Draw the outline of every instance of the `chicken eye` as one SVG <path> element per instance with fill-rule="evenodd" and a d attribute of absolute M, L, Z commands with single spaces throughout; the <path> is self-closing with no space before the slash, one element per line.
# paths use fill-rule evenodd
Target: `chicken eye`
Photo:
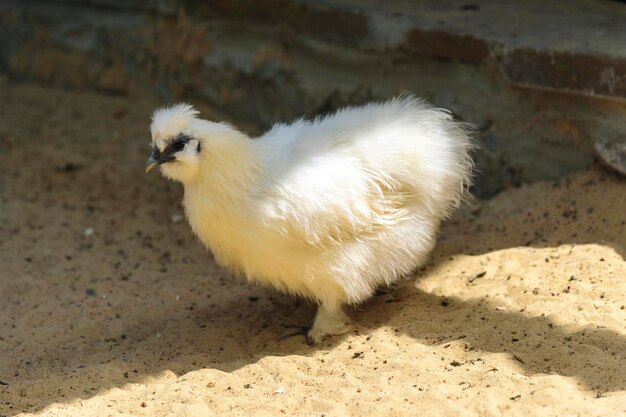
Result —
<path fill-rule="evenodd" d="M 183 150 L 185 146 L 185 141 L 181 140 L 176 140 L 170 145 L 170 149 L 174 152 L 177 152 Z"/>

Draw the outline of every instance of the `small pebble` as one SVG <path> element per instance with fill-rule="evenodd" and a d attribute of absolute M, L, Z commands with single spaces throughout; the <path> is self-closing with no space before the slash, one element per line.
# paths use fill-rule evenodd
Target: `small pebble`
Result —
<path fill-rule="evenodd" d="M 147 408 L 147 404 L 145 401 L 141 403 L 141 407 L 145 408 L 146 406 Z"/>
<path fill-rule="evenodd" d="M 468 278 L 468 282 L 470 282 L 470 283 L 477 279 L 484 277 L 486 275 L 486 271 L 482 271 L 473 275 Z"/>
<path fill-rule="evenodd" d="M 184 216 L 180 214 L 174 214 L 173 216 L 172 214 L 171 220 L 172 224 L 177 224 L 181 223 L 184 219 Z"/>
<path fill-rule="evenodd" d="M 277 394 L 283 394 L 287 391 L 286 390 L 283 386 L 279 386 L 279 387 L 275 389 L 274 393 Z"/>
<path fill-rule="evenodd" d="M 57 167 L 57 172 L 67 173 L 71 173 L 81 169 L 81 166 L 75 163 L 71 162 L 67 162 L 67 163 L 62 164 Z"/>
<path fill-rule="evenodd" d="M 89 237 L 93 235 L 94 233 L 94 229 L 91 227 L 89 227 L 85 229 L 83 234 L 85 237 Z"/>
<path fill-rule="evenodd" d="M 607 166 L 615 170 L 623 175 L 626 175 L 626 143 L 620 135 L 612 137 L 607 137 L 600 140 L 596 140 L 594 144 L 595 152 L 601 161 Z"/>
<path fill-rule="evenodd" d="M 95 290 L 91 288 L 87 288 L 85 292 L 87 296 L 95 296 Z"/>

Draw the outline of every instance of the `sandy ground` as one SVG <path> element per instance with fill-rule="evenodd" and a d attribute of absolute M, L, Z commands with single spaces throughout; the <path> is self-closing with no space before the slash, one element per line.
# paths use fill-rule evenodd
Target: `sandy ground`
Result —
<path fill-rule="evenodd" d="M 142 172 L 148 152 L 148 118 L 155 103 L 10 85 L 0 79 L 0 397 L 0 415 L 93 416 L 322 415 L 535 416 L 626 416 L 626 180 L 597 169 L 553 183 L 541 183 L 507 191 L 464 211 L 446 224 L 431 263 L 414 277 L 380 293 L 375 299 L 350 312 L 357 325 L 355 332 L 313 348 L 306 345 L 303 337 L 276 340 L 287 331 L 285 323 L 309 324 L 315 308 L 272 291 L 241 282 L 215 266 L 209 253 L 198 243 L 185 222 L 174 222 L 171 217 L 180 213 L 181 187 Z"/>

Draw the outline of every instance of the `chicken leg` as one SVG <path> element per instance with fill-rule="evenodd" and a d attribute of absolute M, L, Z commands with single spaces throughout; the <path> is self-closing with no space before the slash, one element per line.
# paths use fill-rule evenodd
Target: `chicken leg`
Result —
<path fill-rule="evenodd" d="M 353 327 L 349 318 L 342 309 L 341 305 L 322 303 L 319 307 L 312 327 L 308 333 L 308 344 L 313 345 L 320 343 L 326 336 L 339 335 L 349 332 Z"/>

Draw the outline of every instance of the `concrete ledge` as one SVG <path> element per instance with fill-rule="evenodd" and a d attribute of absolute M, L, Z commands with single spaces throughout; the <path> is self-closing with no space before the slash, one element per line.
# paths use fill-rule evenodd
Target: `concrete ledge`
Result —
<path fill-rule="evenodd" d="M 503 70 L 508 79 L 515 83 L 526 86 L 543 88 L 597 96 L 604 96 L 612 98 L 626 99 L 626 57 L 594 55 L 579 53 L 575 54 L 566 52 L 542 51 L 527 49 L 517 49 L 503 56 Z M 623 40 L 626 44 L 626 36 Z"/>
<path fill-rule="evenodd" d="M 465 0 L 425 1 L 416 2 L 388 1 L 383 4 L 373 0 L 335 0 L 331 2 L 321 2 L 309 0 L 259 0 L 252 9 L 248 2 L 240 0 L 230 1 L 212 0 L 209 14 L 250 21 L 263 22 L 269 19 L 322 40 L 336 41 L 362 51 L 386 51 L 405 48 L 414 53 L 477 62 L 491 59 L 495 65 L 501 65 L 501 69 L 511 82 L 524 86 L 559 90 L 587 95 L 626 99 L 626 7 L 618 2 L 606 0 L 572 0 L 567 2 L 523 1 L 503 0 L 499 1 L 479 0 L 469 2 Z"/>

